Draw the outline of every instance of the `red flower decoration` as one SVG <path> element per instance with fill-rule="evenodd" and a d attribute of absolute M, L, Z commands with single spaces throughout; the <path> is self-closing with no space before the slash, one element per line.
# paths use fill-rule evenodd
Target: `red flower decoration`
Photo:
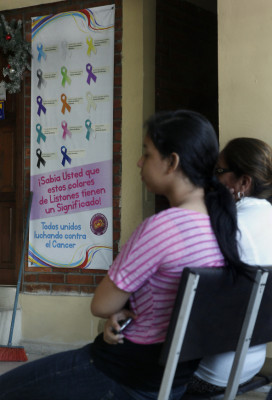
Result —
<path fill-rule="evenodd" d="M 7 34 L 5 38 L 6 38 L 7 41 L 11 40 L 11 38 L 12 38 L 10 34 Z"/>

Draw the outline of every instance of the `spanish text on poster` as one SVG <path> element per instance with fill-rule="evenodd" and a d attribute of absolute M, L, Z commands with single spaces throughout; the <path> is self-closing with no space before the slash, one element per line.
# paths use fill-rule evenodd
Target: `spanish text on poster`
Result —
<path fill-rule="evenodd" d="M 29 266 L 68 268 L 108 269 L 112 261 L 112 163 L 114 32 L 114 5 L 99 7 L 32 18 L 32 36 L 31 113 L 31 190 L 33 194 L 29 236 Z"/>

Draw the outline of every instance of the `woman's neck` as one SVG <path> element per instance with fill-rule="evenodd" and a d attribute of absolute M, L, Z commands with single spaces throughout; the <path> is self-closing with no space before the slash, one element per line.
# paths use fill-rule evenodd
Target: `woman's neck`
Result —
<path fill-rule="evenodd" d="M 176 207 L 188 209 L 205 214 L 208 214 L 207 208 L 205 202 L 205 197 L 203 188 L 196 187 L 191 184 L 184 187 L 179 188 L 177 185 L 174 189 L 167 197 L 171 207 Z"/>

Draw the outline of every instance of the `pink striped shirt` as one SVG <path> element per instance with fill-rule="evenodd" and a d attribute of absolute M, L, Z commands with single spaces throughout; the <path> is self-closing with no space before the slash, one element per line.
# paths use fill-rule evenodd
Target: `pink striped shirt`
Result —
<path fill-rule="evenodd" d="M 129 325 L 124 332 L 126 338 L 135 343 L 150 344 L 164 341 L 174 302 L 181 273 L 184 267 L 218 267 L 224 265 L 224 260 L 211 226 L 209 216 L 204 214 L 181 208 L 170 208 L 143 221 L 128 240 L 115 260 L 109 271 L 109 277 L 120 289 L 133 293 L 130 297 L 131 308 L 138 318 Z"/>

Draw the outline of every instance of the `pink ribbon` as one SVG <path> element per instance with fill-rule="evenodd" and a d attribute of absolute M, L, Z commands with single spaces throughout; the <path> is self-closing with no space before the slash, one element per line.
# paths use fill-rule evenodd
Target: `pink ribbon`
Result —
<path fill-rule="evenodd" d="M 61 125 L 63 129 L 63 133 L 62 138 L 65 139 L 66 139 L 67 134 L 70 138 L 72 135 L 68 128 L 67 127 L 67 123 L 66 121 L 62 121 Z"/>

